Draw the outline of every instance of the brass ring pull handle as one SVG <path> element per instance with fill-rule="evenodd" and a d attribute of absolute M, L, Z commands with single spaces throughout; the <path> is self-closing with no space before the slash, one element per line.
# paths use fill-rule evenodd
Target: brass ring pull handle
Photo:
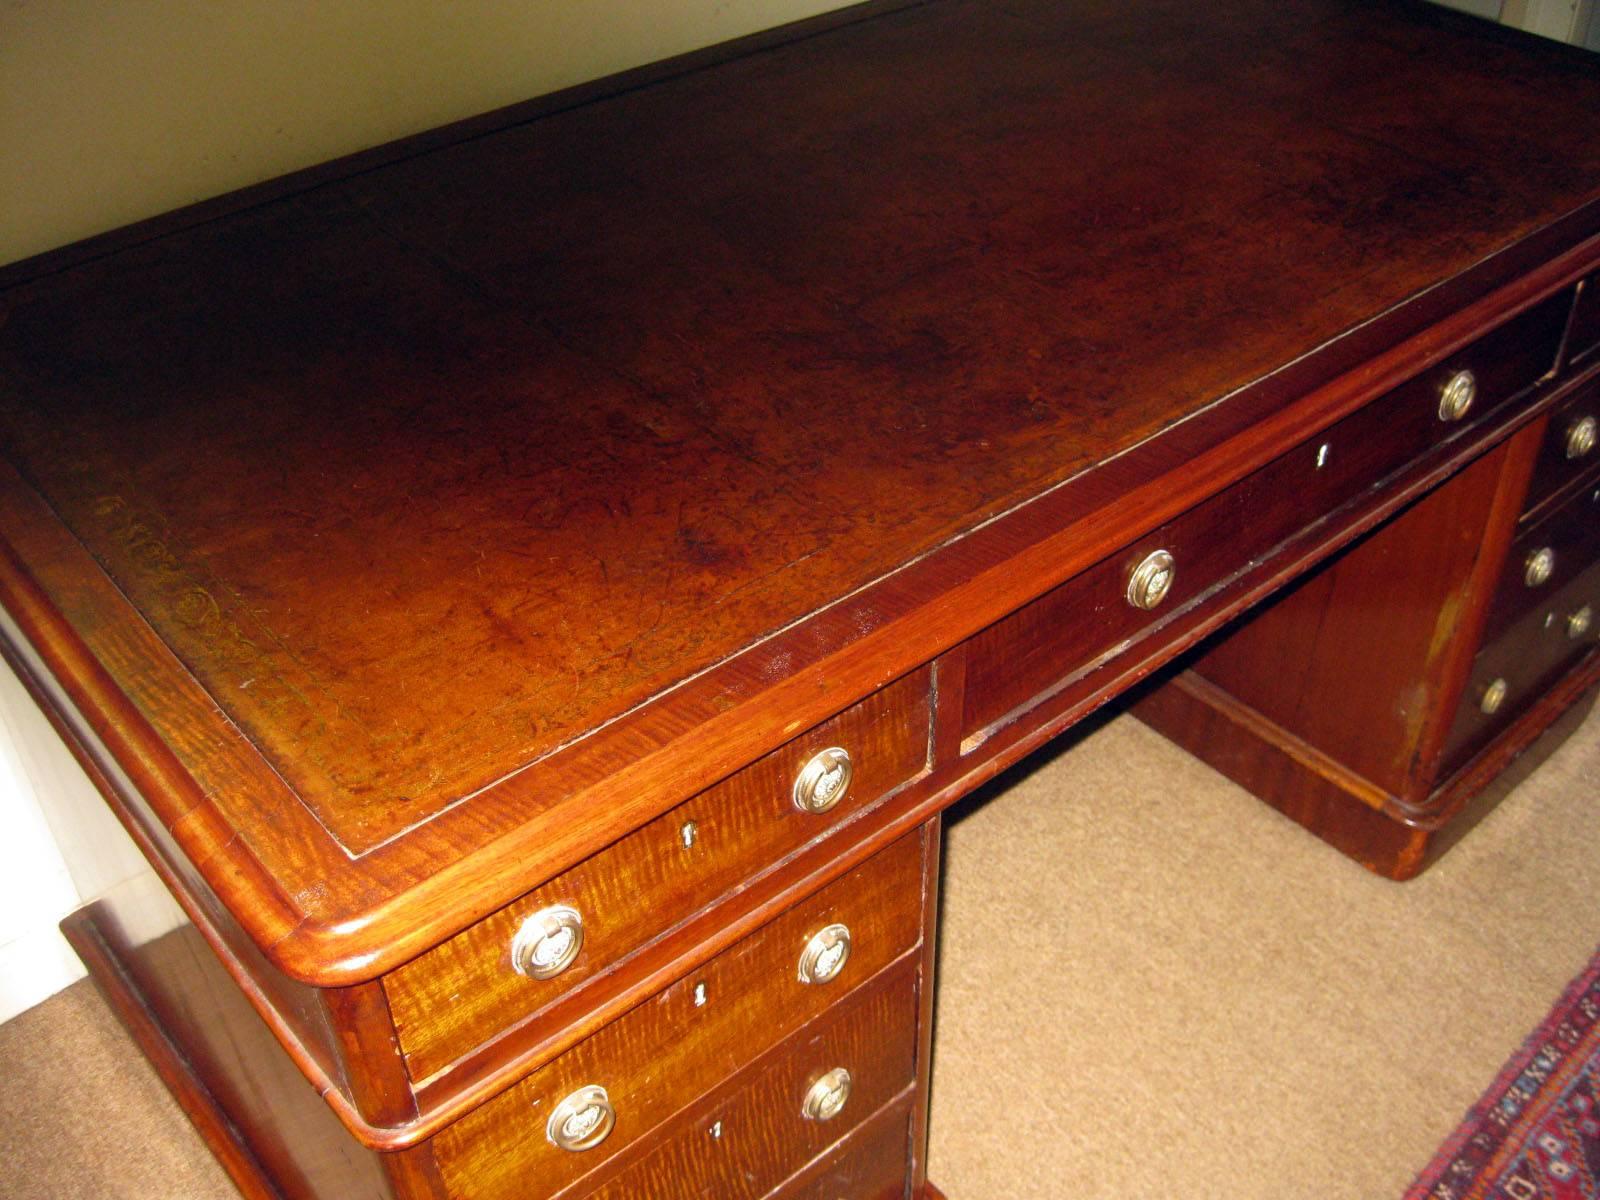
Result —
<path fill-rule="evenodd" d="M 1593 625 L 1594 610 L 1589 605 L 1585 605 L 1568 615 L 1566 623 L 1566 632 L 1569 639 L 1578 640 L 1582 638 L 1589 632 Z"/>
<path fill-rule="evenodd" d="M 1600 438 L 1600 424 L 1593 415 L 1586 415 L 1571 423 L 1567 431 L 1565 443 L 1566 458 L 1571 460 L 1585 457 L 1593 451 Z"/>
<path fill-rule="evenodd" d="M 1161 604 L 1168 594 L 1175 579 L 1175 558 L 1163 548 L 1152 552 L 1137 564 L 1130 574 L 1125 595 L 1127 602 L 1133 607 L 1144 610 L 1153 610 Z"/>
<path fill-rule="evenodd" d="M 837 804 L 847 792 L 853 777 L 853 765 L 849 753 L 841 747 L 831 747 L 816 754 L 804 765 L 795 780 L 792 793 L 795 806 L 803 812 L 816 814 L 826 812 Z"/>
<path fill-rule="evenodd" d="M 849 1071 L 843 1068 L 835 1068 L 822 1076 L 811 1085 L 802 1104 L 802 1114 L 805 1119 L 820 1122 L 832 1120 L 843 1110 L 850 1094 L 852 1082 Z"/>
<path fill-rule="evenodd" d="M 595 1085 L 588 1085 L 573 1092 L 558 1103 L 547 1121 L 546 1132 L 548 1140 L 558 1148 L 571 1152 L 581 1152 L 597 1146 L 607 1138 L 615 1126 L 616 1115 L 605 1088 Z"/>
<path fill-rule="evenodd" d="M 1529 554 L 1525 562 L 1524 579 L 1526 586 L 1533 588 L 1541 586 L 1549 581 L 1553 573 L 1556 559 L 1553 549 L 1549 547 L 1542 547 Z"/>
<path fill-rule="evenodd" d="M 576 958 L 583 944 L 584 934 L 582 916 L 574 907 L 559 905 L 538 911 L 523 921 L 514 937 L 512 945 L 512 962 L 516 971 L 530 978 L 542 980 L 552 978 L 564 972 Z"/>
<path fill-rule="evenodd" d="M 850 929 L 844 923 L 833 923 L 818 931 L 808 942 L 799 959 L 798 978 L 801 983 L 810 984 L 827 983 L 840 976 L 852 950 Z"/>
<path fill-rule="evenodd" d="M 1462 369 L 1455 372 L 1443 386 L 1438 411 L 1439 418 L 1446 422 L 1458 421 L 1467 415 L 1476 397 L 1477 384 L 1475 374 L 1470 370 Z"/>

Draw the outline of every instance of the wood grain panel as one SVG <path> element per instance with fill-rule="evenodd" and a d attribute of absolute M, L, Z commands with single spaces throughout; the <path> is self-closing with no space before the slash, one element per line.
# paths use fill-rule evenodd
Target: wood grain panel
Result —
<path fill-rule="evenodd" d="M 929 730 L 929 670 L 923 669 L 898 681 L 664 816 L 384 979 L 410 1074 L 419 1081 L 441 1070 L 472 1047 L 537 1014 L 551 1003 L 727 894 L 777 866 L 800 846 L 827 834 L 927 768 Z M 575 905 L 584 917 L 585 940 L 577 960 L 560 976 L 539 982 L 512 970 L 509 949 L 516 930 L 528 914 L 557 903 Z M 832 745 L 850 750 L 855 775 L 848 795 L 825 814 L 802 813 L 790 797 L 796 774 L 813 754 Z"/>
<path fill-rule="evenodd" d="M 1594 671 L 1583 664 L 1597 637 L 1567 638 L 1565 618 L 1587 602 L 1595 607 L 1597 543 L 1592 508 L 1600 498 L 1583 492 L 1511 543 L 1544 430 L 1538 421 L 1232 631 L 1192 661 L 1190 671 L 1141 700 L 1135 711 L 1155 727 L 1367 866 L 1397 879 L 1410 877 L 1461 833 L 1437 836 L 1448 822 L 1468 823 L 1493 802 L 1486 785 L 1592 685 Z M 1524 561 L 1531 545 L 1556 542 L 1560 567 L 1547 586 L 1531 589 L 1524 582 Z M 1488 686 L 1497 677 L 1509 685 L 1508 697 L 1492 715 L 1479 707 Z"/>
<path fill-rule="evenodd" d="M 358 984 L 348 989 L 316 989 L 279 971 L 208 884 L 194 862 L 176 847 L 177 837 L 150 812 L 141 789 L 71 704 L 53 691 L 53 681 L 24 646 L 10 642 L 2 648 L 19 678 L 41 704 L 56 730 L 190 920 L 189 936 L 206 941 L 215 953 L 218 971 L 226 971 L 293 1061 L 353 1132 L 383 1127 L 383 1122 L 403 1122 L 415 1115 L 415 1106 L 394 1046 L 391 1022 L 378 984 Z M 7 615 L 0 611 L 0 628 L 8 625 Z"/>
<path fill-rule="evenodd" d="M 1423 867 L 1431 833 L 1395 819 L 1381 808 L 1382 797 L 1327 756 L 1195 672 L 1184 672 L 1141 698 L 1133 711 L 1140 719 L 1208 765 L 1268 803 L 1371 871 L 1395 879 L 1409 879 Z"/>
<path fill-rule="evenodd" d="M 1570 299 L 1560 294 L 1447 359 L 1445 363 L 1337 423 L 1269 465 L 975 637 L 969 644 L 963 731 L 970 738 L 1064 679 L 1080 672 L 1103 655 L 1142 637 L 1204 598 L 1212 588 L 1301 529 L 1322 520 L 1376 488 L 1403 468 L 1413 468 L 1431 449 L 1467 435 L 1553 369 Z M 1151 614 L 1134 608 L 1123 599 L 1129 571 L 1146 553 L 1164 547 L 1178 560 L 1174 587 L 1161 608 Z M 1443 382 L 1461 367 L 1474 371 L 1481 393 L 1466 421 L 1454 426 L 1438 419 L 1439 396 Z"/>
<path fill-rule="evenodd" d="M 831 1184 L 834 1196 L 864 1197 L 875 1194 L 887 1179 L 900 1182 L 902 1192 L 907 1173 L 907 1089 L 912 1081 L 916 1035 L 914 971 L 898 969 L 840 1002 L 767 1056 L 728 1097 L 709 1096 L 695 1103 L 682 1129 L 592 1190 L 585 1179 L 564 1195 L 585 1200 L 689 1200 L 693 1197 L 715 1197 L 719 1200 L 759 1200 L 770 1193 L 808 1195 Z M 808 1121 L 799 1111 L 807 1088 L 823 1073 L 840 1066 L 851 1072 L 852 1091 L 843 1111 L 829 1122 Z M 898 1098 L 888 1122 L 875 1125 L 869 1119 Z M 865 1136 L 846 1149 L 835 1144 L 859 1129 Z M 812 1173 L 806 1167 L 820 1155 L 834 1162 Z M 819 1176 L 820 1182 L 784 1182 L 800 1173 Z"/>
<path fill-rule="evenodd" d="M 918 943 L 921 925 L 922 837 L 913 833 L 543 1068 L 441 1131 L 433 1141 L 439 1165 L 450 1186 L 462 1195 L 515 1196 L 528 1177 L 552 1193 L 593 1169 L 660 1124 L 753 1057 L 796 1030 L 842 997 L 844 990 L 907 954 Z M 577 1154 L 561 1151 L 545 1140 L 542 1130 L 551 1108 L 575 1088 L 595 1083 L 607 1088 L 618 1114 L 615 1131 L 599 1147 Z M 821 987 L 797 982 L 796 961 L 809 935 L 835 920 L 848 923 L 855 938 L 852 954 L 841 978 Z M 914 1024 L 914 1010 L 908 1008 L 905 1020 Z M 695 1003 L 699 988 L 706 1002 Z"/>
<path fill-rule="evenodd" d="M 1593 654 L 1505 726 L 1493 742 L 1440 785 L 1415 814 L 1377 808 L 1344 780 L 1338 765 L 1193 672 L 1184 673 L 1141 698 L 1135 712 L 1142 720 L 1368 869 L 1398 881 L 1412 878 L 1465 834 L 1577 728 L 1594 703 L 1600 675 L 1600 654 Z"/>
<path fill-rule="evenodd" d="M 899 1200 L 906 1195 L 905 1160 L 908 1110 L 913 1106 L 908 1098 L 881 1111 L 772 1194 L 772 1200 L 840 1200 L 840 1196 L 864 1200 Z M 924 1190 L 916 1194 L 920 1200 L 935 1200 L 937 1193 Z"/>

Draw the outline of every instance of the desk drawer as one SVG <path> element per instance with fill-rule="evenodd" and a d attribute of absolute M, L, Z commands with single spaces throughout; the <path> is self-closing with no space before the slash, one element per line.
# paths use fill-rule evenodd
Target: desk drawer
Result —
<path fill-rule="evenodd" d="M 1507 628 L 1535 609 L 1543 612 L 1573 579 L 1600 560 L 1600 476 L 1595 477 L 1589 487 L 1577 493 L 1520 534 L 1513 543 L 1491 604 L 1483 636 L 1484 643 L 1495 641 Z"/>
<path fill-rule="evenodd" d="M 843 1196 L 856 1200 L 903 1200 L 906 1194 L 911 1132 L 910 1126 L 912 1097 L 907 1097 L 875 1115 L 772 1195 L 772 1200 L 840 1200 Z"/>
<path fill-rule="evenodd" d="M 1541 506 L 1600 465 L 1600 379 L 1595 379 L 1551 410 L 1547 432 L 1535 464 L 1524 508 L 1525 515 L 1534 516 Z"/>
<path fill-rule="evenodd" d="M 970 738 L 1105 658 L 1156 630 L 1242 570 L 1267 557 L 1287 539 L 1359 500 L 1455 434 L 1476 428 L 1546 375 L 1553 364 L 1571 295 L 1564 292 L 1544 302 L 1402 386 L 1372 402 L 1234 485 L 975 636 L 970 643 L 962 736 Z M 1169 591 L 1153 610 L 1137 608 L 1130 598 L 1134 574 L 1158 550 L 1169 554 L 1175 569 Z M 1463 368 L 1474 373 L 1477 394 L 1464 418 L 1441 418 L 1441 395 L 1448 382 Z"/>
<path fill-rule="evenodd" d="M 909 964 L 850 996 L 789 1040 L 726 1098 L 696 1105 L 695 1117 L 634 1163 L 591 1191 L 580 1183 L 573 1192 L 585 1200 L 675 1200 L 713 1196 L 718 1200 L 758 1200 L 776 1192 L 783 1197 L 861 1195 L 904 1181 L 907 1170 L 907 1112 L 904 1103 L 886 1112 L 890 1121 L 867 1120 L 909 1087 L 915 1070 L 915 1023 L 906 1019 L 916 1003 L 914 964 Z M 822 1076 L 840 1067 L 850 1073 L 850 1091 L 842 1108 L 826 1122 L 806 1117 L 802 1111 L 808 1092 Z M 821 1153 L 847 1147 L 853 1152 L 849 1164 L 783 1185 Z M 850 1185 L 848 1192 L 839 1191 L 841 1175 Z"/>
<path fill-rule="evenodd" d="M 1450 775 L 1483 749 L 1548 690 L 1570 668 L 1600 644 L 1600 563 L 1591 558 L 1584 568 L 1540 603 L 1503 628 L 1476 656 L 1441 756 L 1441 778 Z"/>
<path fill-rule="evenodd" d="M 921 668 L 678 807 L 386 977 L 385 987 L 410 1075 L 419 1082 L 506 1029 L 533 1016 L 564 993 L 609 969 L 623 958 L 926 769 L 929 720 L 928 671 Z M 563 906 L 579 913 L 582 924 L 582 946 L 568 968 L 548 979 L 535 979 L 514 969 L 511 947 L 530 916 Z M 792 799 L 795 778 L 815 754 L 835 746 L 849 751 L 853 774 L 845 795 L 824 813 L 801 812 Z"/>
<path fill-rule="evenodd" d="M 645 1138 L 729 1077 L 735 1070 L 806 1026 L 857 986 L 908 955 L 921 941 L 923 836 L 920 830 L 904 838 L 504 1092 L 438 1133 L 434 1143 L 437 1161 L 452 1195 L 480 1200 L 526 1200 L 554 1194 Z M 546 1124 L 562 1100 L 594 1085 L 605 1089 L 616 1120 L 607 1137 L 589 1150 L 561 1150 L 547 1137 Z M 850 953 L 836 976 L 826 983 L 802 983 L 796 966 L 812 937 L 840 922 L 851 931 Z M 898 1009 L 892 1036 L 911 1038 L 917 1009 L 909 1000 Z M 884 1098 L 911 1081 L 909 1066 Z"/>

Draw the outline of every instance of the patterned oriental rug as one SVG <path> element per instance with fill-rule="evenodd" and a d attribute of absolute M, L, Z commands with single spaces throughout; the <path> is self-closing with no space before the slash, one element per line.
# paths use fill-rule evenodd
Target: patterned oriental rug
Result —
<path fill-rule="evenodd" d="M 1600 1196 L 1600 956 L 1599 952 L 1582 975 L 1573 982 L 1541 1027 L 1527 1040 L 1408 1191 L 1403 1200 L 1597 1200 Z"/>

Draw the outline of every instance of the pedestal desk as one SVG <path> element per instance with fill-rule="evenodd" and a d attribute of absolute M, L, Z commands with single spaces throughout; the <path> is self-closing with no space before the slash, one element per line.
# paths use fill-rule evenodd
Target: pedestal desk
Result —
<path fill-rule="evenodd" d="M 1397 878 L 1420 869 L 1516 756 L 1593 693 L 1599 671 L 1600 73 L 1591 57 L 1420 4 L 1314 0 L 929 2 L 863 7 L 415 139 L 10 268 L 0 298 L 0 583 L 6 652 L 183 907 L 190 925 L 142 945 L 104 905 L 67 923 L 92 970 L 246 1196 L 431 1198 L 931 1196 L 924 1155 L 940 810 L 1095 707 L 1139 685 L 1138 711 L 1350 854 Z"/>

